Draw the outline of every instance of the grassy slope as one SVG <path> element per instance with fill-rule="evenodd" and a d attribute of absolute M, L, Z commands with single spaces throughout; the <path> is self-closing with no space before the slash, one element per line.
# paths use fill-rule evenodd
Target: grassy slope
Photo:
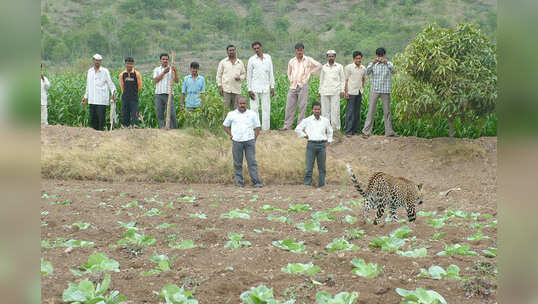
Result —
<path fill-rule="evenodd" d="M 113 1 L 109 0 L 88 1 L 84 0 L 42 0 L 42 14 L 47 16 L 48 22 L 42 26 L 42 41 L 56 38 L 67 43 L 67 34 L 89 31 L 83 26 L 99 20 L 100 32 L 109 39 L 109 66 L 120 65 L 122 56 L 121 46 L 118 42 L 120 36 L 119 29 L 129 19 L 141 24 L 148 31 L 144 35 L 147 39 L 147 49 L 137 54 L 138 64 L 150 67 L 156 63 L 155 56 L 172 43 L 180 49 L 177 56 L 180 66 L 184 69 L 191 60 L 199 60 L 208 72 L 213 72 L 211 68 L 225 55 L 224 46 L 230 42 L 239 45 L 240 56 L 244 58 L 251 55 L 249 48 L 251 38 L 256 37 L 263 41 L 270 39 L 265 35 L 274 35 L 274 42 L 265 45 L 275 58 L 277 68 L 283 69 L 288 58 L 293 55 L 292 47 L 295 41 L 306 41 L 309 54 L 321 60 L 323 52 L 328 48 L 335 48 L 340 53 L 349 51 L 345 45 L 340 45 L 335 41 L 342 41 L 336 35 L 346 29 L 352 29 L 353 23 L 360 19 L 370 18 L 372 22 L 383 22 L 391 25 L 384 29 L 370 33 L 359 30 L 359 37 L 349 38 L 358 41 L 351 47 L 363 49 L 368 56 L 373 55 L 373 48 L 377 43 L 389 46 L 389 56 L 403 49 L 408 41 L 428 22 L 439 22 L 445 25 L 453 25 L 465 21 L 479 23 L 486 34 L 494 39 L 495 33 L 496 0 L 490 0 L 409 0 L 413 5 L 401 5 L 405 0 L 378 0 L 350 1 L 326 0 L 300 1 L 288 9 L 279 11 L 278 6 L 282 1 L 217 0 L 212 4 L 206 1 L 193 1 L 198 5 L 196 21 L 192 23 L 202 32 L 202 36 L 194 39 L 195 49 L 192 53 L 185 50 L 185 37 L 189 32 L 181 29 L 189 21 L 173 0 L 164 8 L 164 18 L 151 18 L 151 12 L 145 10 L 134 15 L 127 14 L 120 9 L 120 4 L 130 0 Z M 66 65 L 87 67 L 87 59 L 95 50 L 90 47 L 84 47 L 85 42 L 81 40 L 74 44 L 80 49 L 71 48 L 68 52 L 68 59 L 46 59 L 48 66 Z M 214 8 L 226 16 L 226 9 L 233 10 L 235 22 L 233 30 L 221 29 L 209 26 L 211 18 L 208 11 Z M 245 25 L 249 12 L 250 3 L 258 4 L 263 13 L 263 25 L 267 32 L 249 33 L 250 27 Z M 289 23 L 288 31 L 284 34 L 275 32 L 275 24 L 282 16 L 287 16 Z M 44 58 L 50 57 L 51 47 L 41 52 Z"/>

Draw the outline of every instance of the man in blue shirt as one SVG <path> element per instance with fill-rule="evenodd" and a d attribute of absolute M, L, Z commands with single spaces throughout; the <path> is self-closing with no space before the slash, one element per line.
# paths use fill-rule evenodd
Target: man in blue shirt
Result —
<path fill-rule="evenodd" d="M 200 107 L 204 99 L 205 91 L 205 81 L 204 76 L 198 75 L 199 65 L 197 62 L 192 62 L 190 65 L 191 74 L 184 77 L 182 85 L 182 93 L 180 101 L 180 106 L 182 106 L 185 99 L 185 95 L 187 95 L 186 99 L 185 104 L 186 109 L 190 111 Z"/>

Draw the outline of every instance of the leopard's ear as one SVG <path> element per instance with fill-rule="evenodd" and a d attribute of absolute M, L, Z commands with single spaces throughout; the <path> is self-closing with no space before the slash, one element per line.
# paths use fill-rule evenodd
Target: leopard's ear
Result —
<path fill-rule="evenodd" d="M 417 185 L 417 188 L 420 192 L 423 188 L 423 183 L 421 183 Z"/>

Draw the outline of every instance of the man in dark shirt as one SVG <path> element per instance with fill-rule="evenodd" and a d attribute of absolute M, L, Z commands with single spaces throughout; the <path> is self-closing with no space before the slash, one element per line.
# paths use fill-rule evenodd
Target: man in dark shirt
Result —
<path fill-rule="evenodd" d="M 121 101 L 122 99 L 122 119 L 121 124 L 125 127 L 132 125 L 138 128 L 139 122 L 138 118 L 139 100 L 139 92 L 142 88 L 142 83 L 141 74 L 134 69 L 134 59 L 128 56 L 125 60 L 126 70 L 120 74 L 120 84 L 122 92 Z"/>

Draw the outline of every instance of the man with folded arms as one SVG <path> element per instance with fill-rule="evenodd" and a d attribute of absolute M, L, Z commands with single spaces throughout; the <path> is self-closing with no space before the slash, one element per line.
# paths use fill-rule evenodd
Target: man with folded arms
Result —
<path fill-rule="evenodd" d="M 106 108 L 110 102 L 110 95 L 112 95 L 113 102 L 117 100 L 115 95 L 116 91 L 115 86 L 111 79 L 108 69 L 101 66 L 103 57 L 99 54 L 96 54 L 92 57 L 94 66 L 87 71 L 87 79 L 86 90 L 82 102 L 83 106 L 87 101 L 89 105 L 90 125 L 96 130 L 105 130 L 106 114 Z"/>
<path fill-rule="evenodd" d="M 329 50 L 326 54 L 328 61 L 321 69 L 320 77 L 319 96 L 321 97 L 322 115 L 330 120 L 332 128 L 335 130 L 340 130 L 340 99 L 344 97 L 344 93 L 345 79 L 343 66 L 340 64 L 335 62 L 336 54 L 335 50 Z"/>
<path fill-rule="evenodd" d="M 299 137 L 307 139 L 306 158 L 306 169 L 304 179 L 304 185 L 312 186 L 312 177 L 314 162 L 317 162 L 319 176 L 318 183 L 318 187 L 322 187 L 325 185 L 326 165 L 326 148 L 333 139 L 333 131 L 330 122 L 327 118 L 321 116 L 321 104 L 315 101 L 312 105 L 312 115 L 305 119 L 296 127 L 295 131 Z"/>

